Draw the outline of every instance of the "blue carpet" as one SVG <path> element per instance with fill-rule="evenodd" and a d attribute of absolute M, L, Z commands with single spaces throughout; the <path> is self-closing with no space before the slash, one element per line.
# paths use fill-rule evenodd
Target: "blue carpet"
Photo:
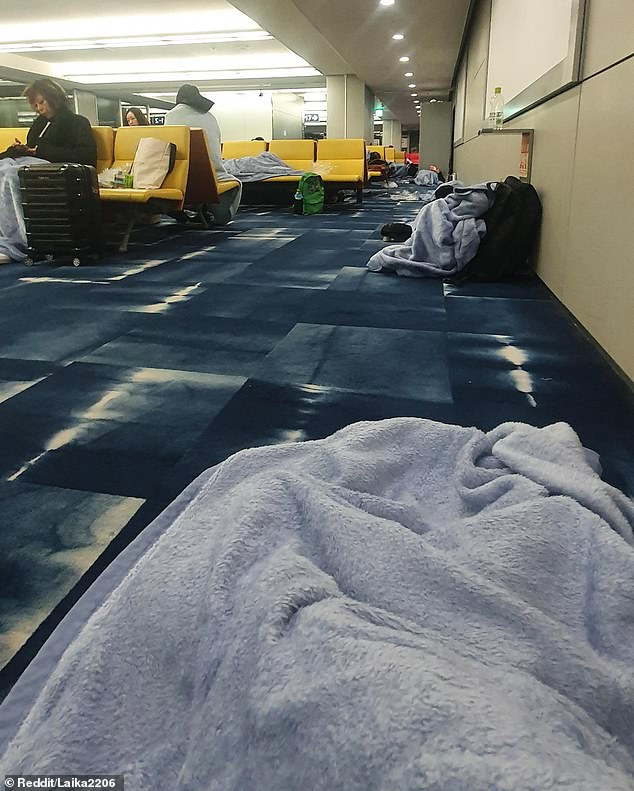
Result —
<path fill-rule="evenodd" d="M 507 284 L 449 286 L 439 282 L 371 273 L 364 267 L 370 255 L 383 246 L 378 229 L 387 221 L 411 222 L 420 204 L 394 201 L 381 189 L 367 195 L 362 208 L 344 206 L 313 217 L 297 217 L 287 209 L 244 208 L 229 227 L 216 231 L 193 231 L 168 223 L 136 232 L 127 255 L 114 255 L 81 269 L 46 263 L 28 269 L 18 266 L 0 267 L 0 494 L 3 517 L 0 546 L 0 692 L 7 689 L 75 599 L 115 555 L 201 471 L 248 446 L 321 438 L 352 422 L 408 415 L 488 428 L 508 420 L 542 425 L 562 419 L 572 424 L 585 444 L 601 453 L 605 479 L 634 495 L 634 406 L 631 392 L 536 276 Z"/>

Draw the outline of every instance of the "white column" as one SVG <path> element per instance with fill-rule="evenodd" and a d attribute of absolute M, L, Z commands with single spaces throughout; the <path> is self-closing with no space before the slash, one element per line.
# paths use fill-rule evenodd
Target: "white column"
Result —
<path fill-rule="evenodd" d="M 401 145 L 402 127 L 401 122 L 395 119 L 393 120 L 387 120 L 383 119 L 383 145 L 392 145 L 397 151 L 401 149 Z"/>
<path fill-rule="evenodd" d="M 98 125 L 97 103 L 95 94 L 91 91 L 75 89 L 73 92 L 74 102 L 74 108 L 76 113 L 87 118 L 93 126 Z"/>
<path fill-rule="evenodd" d="M 356 75 L 336 75 L 327 77 L 327 137 L 332 138 L 362 138 L 371 144 L 373 136 L 374 95 Z"/>

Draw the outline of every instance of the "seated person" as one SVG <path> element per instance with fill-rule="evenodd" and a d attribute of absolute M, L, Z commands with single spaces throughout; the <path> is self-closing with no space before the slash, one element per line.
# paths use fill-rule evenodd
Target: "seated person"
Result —
<path fill-rule="evenodd" d="M 412 147 L 411 151 L 405 153 L 405 163 L 410 164 L 419 165 L 419 153 L 417 147 Z"/>
<path fill-rule="evenodd" d="M 63 88 L 46 77 L 33 82 L 23 92 L 38 115 L 28 132 L 25 144 L 19 140 L 3 154 L 0 163 L 0 263 L 23 260 L 26 256 L 27 242 L 19 190 L 18 168 L 26 164 L 42 164 L 46 162 L 69 162 L 95 166 L 97 154 L 96 144 L 88 119 L 72 112 Z"/>
<path fill-rule="evenodd" d="M 176 106 L 165 114 L 165 125 L 181 125 L 204 129 L 207 138 L 211 159 L 218 181 L 236 180 L 226 170 L 223 163 L 221 149 L 221 134 L 217 120 L 210 111 L 214 102 L 203 96 L 195 86 L 185 84 L 179 88 L 176 98 Z M 213 225 L 225 225 L 234 218 L 239 206 L 242 192 L 242 185 L 240 184 L 234 188 L 227 190 L 221 195 L 219 204 L 213 204 L 209 206 L 209 211 L 213 216 Z"/>
<path fill-rule="evenodd" d="M 368 166 L 368 171 L 374 173 L 380 173 L 383 179 L 387 180 L 389 172 L 389 163 L 382 159 L 378 152 L 368 152 L 367 158 Z"/>
<path fill-rule="evenodd" d="M 135 107 L 130 107 L 127 111 L 125 115 L 125 122 L 127 126 L 142 126 L 149 125 L 148 119 L 145 115 L 140 109 Z"/>

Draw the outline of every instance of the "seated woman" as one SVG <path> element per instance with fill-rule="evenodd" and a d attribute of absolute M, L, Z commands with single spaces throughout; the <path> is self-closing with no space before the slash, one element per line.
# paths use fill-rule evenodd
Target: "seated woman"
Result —
<path fill-rule="evenodd" d="M 0 161 L 0 263 L 23 260 L 26 256 L 27 242 L 20 197 L 18 173 L 19 168 L 27 164 L 41 164 L 45 162 L 68 162 L 96 166 L 96 144 L 88 119 L 72 112 L 63 88 L 47 77 L 32 82 L 23 92 L 38 115 L 28 132 L 25 145 L 18 138 Z"/>
<path fill-rule="evenodd" d="M 130 107 L 127 111 L 125 115 L 125 122 L 127 126 L 142 126 L 149 125 L 148 119 L 142 111 L 138 108 L 134 107 Z"/>

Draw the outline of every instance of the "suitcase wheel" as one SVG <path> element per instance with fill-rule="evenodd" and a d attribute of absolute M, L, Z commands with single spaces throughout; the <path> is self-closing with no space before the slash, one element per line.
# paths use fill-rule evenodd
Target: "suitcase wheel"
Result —
<path fill-rule="evenodd" d="M 78 257 L 74 257 L 72 261 L 73 266 L 75 267 L 79 267 L 81 263 L 80 259 Z"/>
<path fill-rule="evenodd" d="M 28 257 L 25 259 L 24 260 L 24 264 L 29 267 L 32 266 L 34 262 L 32 258 Z"/>

